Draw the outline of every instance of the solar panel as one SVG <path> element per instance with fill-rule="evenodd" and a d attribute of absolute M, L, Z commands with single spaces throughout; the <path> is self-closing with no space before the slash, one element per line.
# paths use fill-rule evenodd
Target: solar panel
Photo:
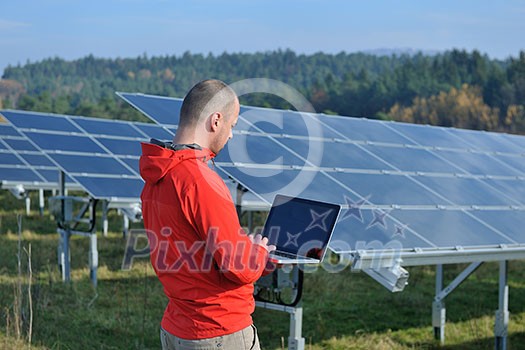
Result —
<path fill-rule="evenodd" d="M 368 143 L 372 142 L 403 145 L 414 143 L 407 138 L 397 133 L 385 126 L 385 124 L 377 121 L 361 118 L 351 118 L 338 116 L 316 115 L 316 118 L 322 123 L 330 129 L 336 131 L 339 137 L 350 140 Z"/>
<path fill-rule="evenodd" d="M 510 164 L 505 163 L 505 161 L 499 159 L 496 156 L 484 153 L 477 153 L 461 151 L 453 151 L 439 150 L 434 152 L 434 154 L 454 165 L 463 172 L 474 175 L 485 176 L 509 176 L 514 177 L 524 175 L 521 171 Z M 511 158 L 517 158 L 513 154 Z"/>
<path fill-rule="evenodd" d="M 2 138 L 10 136 L 18 137 L 22 137 L 11 125 L 4 123 L 0 123 L 0 136 L 2 136 Z"/>
<path fill-rule="evenodd" d="M 31 138 L 32 142 L 16 140 L 20 148 L 30 148 L 36 151 L 21 152 L 20 156 L 35 168 L 39 168 L 38 173 L 43 180 L 56 183 L 58 178 L 58 170 L 57 165 L 68 174 L 67 179 L 81 181 L 84 188 L 95 198 L 110 198 L 115 201 L 127 201 L 131 199 L 138 201 L 143 183 L 139 176 L 139 159 L 141 152 L 140 142 L 147 141 L 151 138 L 156 138 L 162 140 L 170 140 L 173 136 L 173 131 L 155 124 L 100 119 L 75 116 L 63 116 L 30 112 L 8 111 L 9 118 L 15 119 L 15 123 L 22 126 L 23 133 Z M 41 116 L 54 126 L 41 130 L 35 128 L 25 128 L 29 123 L 18 119 L 28 117 L 31 121 Z M 248 200 L 243 199 L 243 203 L 258 207 L 265 207 L 258 198 L 248 196 Z M 24 137 L 10 126 L 0 130 L 7 134 L 23 139 Z M 224 178 L 228 182 L 228 177 L 224 174 Z M 64 118 L 67 122 L 57 120 Z M 0 143 L 0 148 L 5 144 Z"/>
<path fill-rule="evenodd" d="M 352 143 L 342 142 L 336 142 L 325 140 L 321 141 L 317 141 L 305 139 L 292 139 L 284 138 L 275 138 L 288 148 L 298 153 L 302 158 L 307 159 L 310 151 L 315 150 L 321 150 L 322 153 L 316 165 L 321 167 L 336 168 L 342 166 L 341 158 L 343 157 L 348 160 L 344 163 L 344 168 L 351 169 L 386 170 L 395 170 L 383 161 L 377 158 L 371 157 L 370 153 L 364 149 Z"/>
<path fill-rule="evenodd" d="M 32 169 L 28 168 L 18 168 L 4 167 L 3 165 L 0 167 L 1 171 L 1 178 L 2 182 L 9 181 L 16 182 L 16 184 L 24 183 L 39 182 L 43 179 L 35 173 Z"/>
<path fill-rule="evenodd" d="M 29 112 L 9 111 L 2 111 L 5 118 L 22 134 L 29 140 L 34 149 L 46 155 L 56 168 L 63 171 L 95 198 L 116 201 L 137 201 L 140 195 L 140 189 L 143 183 L 136 169 L 132 168 L 126 163 L 109 151 L 107 147 L 94 136 L 85 130 L 82 125 L 93 132 L 97 131 L 101 133 L 98 137 L 107 142 L 112 136 L 116 142 L 127 137 L 137 142 L 144 140 L 148 137 L 129 123 L 106 120 L 91 120 L 87 118 L 55 115 Z M 58 170 L 42 169 L 41 177 L 48 181 L 51 179 L 58 180 Z M 44 164 L 44 159 L 40 158 L 36 161 Z M 127 153 L 124 157 L 131 156 Z"/>
<path fill-rule="evenodd" d="M 270 204 L 276 192 L 342 204 L 345 208 L 336 227 L 332 249 L 339 252 L 355 252 L 360 245 L 377 251 L 396 243 L 406 254 L 443 248 L 476 247 L 525 244 L 525 234 L 514 229 L 508 233 L 497 213 L 520 222 L 524 220 L 525 207 L 521 198 L 525 198 L 524 157 L 520 147 L 525 144 L 524 138 L 510 135 L 324 115 L 301 114 L 289 111 L 279 111 L 242 106 L 237 130 L 229 144 L 217 158 L 218 170 L 227 174 Z M 157 123 L 173 125 L 173 117 L 168 115 L 182 100 L 141 95 L 139 99 L 130 94 L 119 94 Z M 309 158 L 310 152 L 321 150 L 319 159 Z M 316 136 L 309 133 L 313 129 L 317 129 Z"/>
<path fill-rule="evenodd" d="M 109 120 L 99 119 L 95 120 L 86 118 L 72 117 L 72 120 L 88 133 L 95 135 L 99 135 L 118 136 L 128 138 L 144 138 L 145 134 L 133 127 L 133 124 L 130 123 L 118 122 L 114 120 Z"/>
<path fill-rule="evenodd" d="M 50 131 L 73 132 L 79 132 L 79 130 L 68 120 L 64 118 L 58 118 L 54 116 L 38 113 L 19 111 L 2 111 L 2 115 L 15 127 L 19 129 L 32 130 L 45 130 Z"/>
<path fill-rule="evenodd" d="M 58 168 L 44 155 L 38 150 L 22 135 L 10 124 L 0 124 L 0 167 L 2 170 L 0 173 L 0 180 L 4 188 L 11 188 L 21 185 L 26 189 L 53 189 L 58 188 Z M 78 189 L 78 185 L 73 182 L 71 178 L 66 178 L 66 184 L 67 188 Z"/>
<path fill-rule="evenodd" d="M 164 97 L 139 94 L 123 93 L 116 93 L 133 106 L 141 111 L 146 115 L 155 115 L 160 117 L 159 123 L 163 125 L 170 125 L 174 126 L 179 124 L 180 110 L 183 100 Z"/>
<path fill-rule="evenodd" d="M 434 148 L 461 149 L 468 149 L 469 145 L 462 141 L 462 139 L 446 131 L 446 128 L 426 125 L 411 124 L 395 122 L 387 122 L 382 125 L 395 131 L 400 135 L 409 140 L 411 144 Z"/>
<path fill-rule="evenodd" d="M 151 138 L 155 138 L 161 140 L 170 140 L 173 136 L 173 134 L 167 131 L 162 127 L 159 126 L 155 124 L 151 124 L 135 123 L 136 128 L 137 128 L 147 135 Z"/>
<path fill-rule="evenodd" d="M 493 155 L 492 157 L 505 164 L 510 166 L 520 172 L 520 173 L 522 177 L 525 172 L 525 156 L 523 155 L 517 155 L 500 154 L 496 155 Z"/>
<path fill-rule="evenodd" d="M 470 148 L 480 151 L 489 152 L 515 153 L 519 154 L 523 152 L 523 149 L 521 149 L 500 134 L 481 131 L 477 131 L 462 129 L 450 128 L 446 131 L 456 136 L 468 144 Z"/>

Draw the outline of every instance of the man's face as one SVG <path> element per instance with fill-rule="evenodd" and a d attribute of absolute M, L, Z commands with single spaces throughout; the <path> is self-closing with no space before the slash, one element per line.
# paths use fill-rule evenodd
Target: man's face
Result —
<path fill-rule="evenodd" d="M 238 120 L 238 116 L 240 111 L 240 106 L 238 102 L 237 102 L 235 107 L 233 111 L 230 115 L 224 115 L 216 136 L 215 140 L 210 148 L 210 150 L 216 154 L 223 149 L 226 144 L 233 136 L 232 132 Z"/>

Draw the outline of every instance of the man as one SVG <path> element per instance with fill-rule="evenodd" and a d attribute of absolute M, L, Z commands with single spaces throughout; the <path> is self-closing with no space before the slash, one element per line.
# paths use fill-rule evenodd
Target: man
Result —
<path fill-rule="evenodd" d="M 143 143 L 140 164 L 141 175 L 146 182 L 141 196 L 144 221 L 150 243 L 150 256 L 151 262 L 169 300 L 161 324 L 161 341 L 163 349 L 259 349 L 259 342 L 251 316 L 254 310 L 253 284 L 263 273 L 267 264 L 268 252 L 274 249 L 262 235 L 248 236 L 242 231 L 229 190 L 219 176 L 207 165 L 233 136 L 232 130 L 237 121 L 240 107 L 236 93 L 223 82 L 216 80 L 205 80 L 195 85 L 186 96 L 181 107 L 179 125 L 172 144 L 154 140 L 150 143 Z"/>

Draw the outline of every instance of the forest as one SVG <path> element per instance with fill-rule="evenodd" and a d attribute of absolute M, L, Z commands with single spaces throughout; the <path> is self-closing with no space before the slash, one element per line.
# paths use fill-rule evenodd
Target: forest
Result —
<path fill-rule="evenodd" d="M 135 92 L 177 97 L 182 97 L 193 84 L 203 79 L 216 78 L 229 83 L 248 78 L 269 78 L 279 80 L 297 89 L 310 101 L 317 112 L 340 115 L 393 120 L 416 123 L 525 134 L 525 51 L 505 60 L 492 59 L 479 51 L 453 50 L 428 56 L 424 54 L 380 56 L 362 53 L 316 54 L 298 54 L 290 50 L 282 50 L 253 53 L 194 54 L 187 52 L 181 55 L 149 57 L 145 54 L 135 58 L 98 58 L 91 55 L 70 62 L 57 57 L 6 68 L 0 81 L 0 109 L 16 109 L 129 120 L 146 120 L 139 113 L 118 99 L 114 91 Z M 253 94 L 241 97 L 241 104 L 279 108 L 292 108 L 283 99 L 267 94 Z"/>

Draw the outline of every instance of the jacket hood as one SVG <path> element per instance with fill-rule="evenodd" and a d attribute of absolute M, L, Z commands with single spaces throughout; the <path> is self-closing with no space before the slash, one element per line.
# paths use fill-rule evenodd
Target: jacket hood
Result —
<path fill-rule="evenodd" d="M 141 177 L 147 182 L 155 183 L 165 177 L 168 172 L 169 172 L 183 161 L 185 160 L 196 159 L 206 162 L 214 158 L 215 154 L 208 149 L 184 149 L 175 151 L 154 144 L 141 142 L 142 154 L 140 158 L 139 165 Z"/>

